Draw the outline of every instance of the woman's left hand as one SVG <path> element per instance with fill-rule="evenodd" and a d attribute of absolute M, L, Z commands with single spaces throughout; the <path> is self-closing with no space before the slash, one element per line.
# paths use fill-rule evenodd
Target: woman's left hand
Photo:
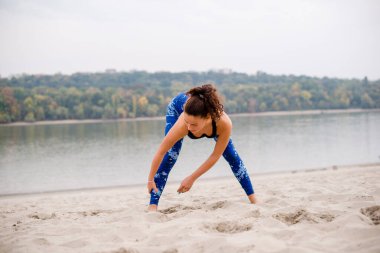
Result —
<path fill-rule="evenodd" d="M 178 193 L 182 193 L 186 192 L 190 190 L 194 182 L 194 179 L 190 176 L 189 176 L 185 178 L 182 182 L 180 186 L 177 191 Z"/>

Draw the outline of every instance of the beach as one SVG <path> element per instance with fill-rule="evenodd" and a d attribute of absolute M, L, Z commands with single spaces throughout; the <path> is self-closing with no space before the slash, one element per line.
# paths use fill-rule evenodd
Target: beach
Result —
<path fill-rule="evenodd" d="M 173 253 L 222 252 L 354 252 L 372 253 L 380 252 L 380 164 L 358 166 L 336 167 L 320 169 L 256 175 L 250 175 L 260 204 L 251 205 L 234 176 L 224 178 L 201 180 L 196 181 L 189 193 L 177 194 L 178 182 L 169 182 L 161 198 L 158 212 L 146 212 L 149 198 L 145 185 L 138 186 L 7 196 L 0 197 L 0 252 L 112 252 L 116 253 L 157 252 Z"/>

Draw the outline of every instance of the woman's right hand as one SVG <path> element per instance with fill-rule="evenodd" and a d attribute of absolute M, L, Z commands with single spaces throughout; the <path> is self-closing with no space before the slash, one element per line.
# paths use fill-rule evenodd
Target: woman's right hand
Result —
<path fill-rule="evenodd" d="M 148 182 L 147 186 L 148 190 L 149 195 L 153 189 L 155 193 L 157 193 L 158 191 L 158 190 L 154 181 L 153 179 L 152 181 L 148 181 Z"/>

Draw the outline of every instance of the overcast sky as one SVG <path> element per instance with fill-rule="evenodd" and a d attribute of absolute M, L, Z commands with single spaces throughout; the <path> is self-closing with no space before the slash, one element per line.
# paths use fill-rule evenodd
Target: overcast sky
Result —
<path fill-rule="evenodd" d="M 303 0 L 281 1 L 265 0 L 261 1 L 247 0 L 106 0 L 102 1 L 62 0 L 0 0 L 0 75 L 4 77 L 19 73 L 38 74 L 51 74 L 59 72 L 69 74 L 76 72 L 95 72 L 113 68 L 118 71 L 145 70 L 150 72 L 161 71 L 206 71 L 212 69 L 225 69 L 252 74 L 259 70 L 272 74 L 287 74 L 349 78 L 362 78 L 366 76 L 371 80 L 380 79 L 380 1 L 374 0 L 321 0 L 309 1 Z"/>

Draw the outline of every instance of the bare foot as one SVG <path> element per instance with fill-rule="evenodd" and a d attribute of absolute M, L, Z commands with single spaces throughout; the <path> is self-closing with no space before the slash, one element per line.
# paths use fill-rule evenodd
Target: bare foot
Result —
<path fill-rule="evenodd" d="M 153 212 L 157 211 L 157 205 L 151 204 L 153 205 L 149 205 L 148 210 L 148 211 Z"/>
<path fill-rule="evenodd" d="M 252 194 L 248 196 L 249 200 L 252 204 L 257 204 L 257 202 L 258 202 L 256 197 L 255 194 Z"/>

